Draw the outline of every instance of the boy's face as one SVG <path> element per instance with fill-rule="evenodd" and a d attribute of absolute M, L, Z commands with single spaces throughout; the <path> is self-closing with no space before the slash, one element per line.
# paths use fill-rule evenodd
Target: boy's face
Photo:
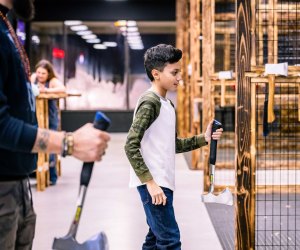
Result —
<path fill-rule="evenodd" d="M 176 91 L 179 84 L 179 81 L 182 80 L 180 62 L 175 62 L 177 63 L 168 64 L 170 63 L 167 64 L 162 72 L 158 71 L 158 81 L 156 81 L 160 87 L 167 91 Z"/>

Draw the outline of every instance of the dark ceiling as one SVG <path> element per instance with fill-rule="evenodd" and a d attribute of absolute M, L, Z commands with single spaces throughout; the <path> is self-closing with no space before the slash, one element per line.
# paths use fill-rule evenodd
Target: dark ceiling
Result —
<path fill-rule="evenodd" d="M 110 21 L 124 19 L 130 19 L 140 21 L 175 21 L 176 11 L 175 4 L 176 0 L 127 0 L 123 1 L 91 0 L 35 0 L 36 12 L 36 16 L 35 21 L 58 21 L 79 19 L 86 21 Z"/>

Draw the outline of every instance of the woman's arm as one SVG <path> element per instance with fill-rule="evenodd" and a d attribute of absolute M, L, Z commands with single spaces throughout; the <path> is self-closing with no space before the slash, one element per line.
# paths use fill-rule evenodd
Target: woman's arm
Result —
<path fill-rule="evenodd" d="M 49 84 L 49 88 L 45 88 L 45 92 L 48 93 L 65 93 L 66 91 L 66 89 L 62 82 L 61 82 L 56 78 L 54 78 L 50 80 Z"/>

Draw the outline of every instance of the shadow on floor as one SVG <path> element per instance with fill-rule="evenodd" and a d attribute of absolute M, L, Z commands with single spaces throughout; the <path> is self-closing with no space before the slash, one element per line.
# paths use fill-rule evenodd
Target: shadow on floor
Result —
<path fill-rule="evenodd" d="M 207 203 L 209 204 L 205 204 L 207 210 L 210 217 L 212 223 L 216 232 L 223 249 L 226 250 L 230 250 L 234 249 L 234 206 L 220 205 L 222 204 Z"/>

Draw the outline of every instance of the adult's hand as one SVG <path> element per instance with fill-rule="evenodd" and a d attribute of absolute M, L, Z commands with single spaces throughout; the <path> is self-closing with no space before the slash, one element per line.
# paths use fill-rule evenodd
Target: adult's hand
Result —
<path fill-rule="evenodd" d="M 80 160 L 85 162 L 89 162 L 100 161 L 105 153 L 105 150 L 108 146 L 108 142 L 110 139 L 109 133 L 94 128 L 92 123 L 88 123 L 74 132 L 73 134 L 74 144 L 73 152 L 73 156 Z"/>

